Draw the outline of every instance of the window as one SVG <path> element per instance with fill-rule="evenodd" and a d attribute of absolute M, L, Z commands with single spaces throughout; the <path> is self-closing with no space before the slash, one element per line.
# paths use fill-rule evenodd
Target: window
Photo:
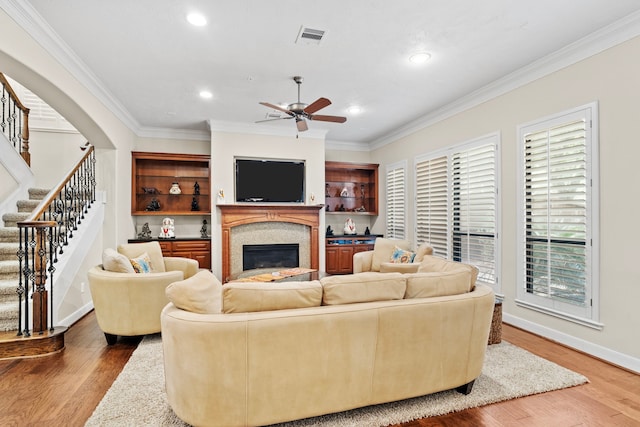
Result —
<path fill-rule="evenodd" d="M 597 328 L 596 295 L 596 275 L 598 258 L 594 256 L 595 219 L 597 192 L 593 185 L 597 180 L 597 140 L 595 130 L 597 106 L 595 103 L 520 126 L 518 133 L 521 163 L 520 180 L 519 257 L 518 304 Z"/>
<path fill-rule="evenodd" d="M 386 173 L 386 236 L 391 238 L 406 239 L 406 161 L 404 161 L 387 166 Z"/>
<path fill-rule="evenodd" d="M 447 156 L 436 157 L 416 160 L 415 170 L 416 188 L 415 206 L 416 212 L 416 247 L 425 242 L 429 242 L 434 250 L 434 255 L 449 257 L 448 208 L 448 160 Z"/>
<path fill-rule="evenodd" d="M 498 205 L 497 198 L 498 181 L 497 160 L 498 134 L 492 134 L 476 140 L 454 146 L 446 150 L 446 154 L 440 153 L 419 157 L 416 161 L 416 243 L 428 242 L 433 246 L 435 255 L 475 265 L 479 268 L 478 282 L 492 286 L 496 292 L 499 291 L 497 268 L 498 251 L 497 240 Z"/>

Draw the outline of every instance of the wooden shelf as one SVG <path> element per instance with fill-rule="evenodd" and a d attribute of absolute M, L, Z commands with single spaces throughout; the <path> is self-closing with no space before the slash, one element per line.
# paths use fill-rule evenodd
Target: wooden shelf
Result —
<path fill-rule="evenodd" d="M 378 215 L 378 164 L 355 163 L 327 161 L 325 165 L 325 213 L 330 214 L 345 214 Z"/>
<path fill-rule="evenodd" d="M 351 274 L 353 271 L 353 258 L 354 254 L 359 252 L 373 250 L 375 243 L 376 237 L 383 237 L 380 235 L 336 235 L 331 237 L 326 237 L 325 242 L 325 269 L 327 274 Z"/>
<path fill-rule="evenodd" d="M 132 152 L 132 170 L 131 211 L 132 215 L 207 215 L 211 214 L 210 177 L 210 155 L 200 155 L 165 153 Z M 174 183 L 178 183 L 181 193 L 172 195 L 169 191 Z M 156 210 L 149 208 L 155 200 L 160 208 Z M 200 193 L 196 194 L 196 182 Z"/>

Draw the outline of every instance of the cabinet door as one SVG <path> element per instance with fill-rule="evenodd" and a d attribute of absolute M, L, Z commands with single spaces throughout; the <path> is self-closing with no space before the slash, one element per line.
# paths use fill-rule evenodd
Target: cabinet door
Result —
<path fill-rule="evenodd" d="M 338 274 L 349 274 L 353 272 L 353 256 L 354 250 L 352 246 L 345 247 L 338 247 Z"/>
<path fill-rule="evenodd" d="M 325 258 L 325 269 L 328 274 L 339 274 L 338 257 L 338 253 L 339 247 L 326 247 Z"/>

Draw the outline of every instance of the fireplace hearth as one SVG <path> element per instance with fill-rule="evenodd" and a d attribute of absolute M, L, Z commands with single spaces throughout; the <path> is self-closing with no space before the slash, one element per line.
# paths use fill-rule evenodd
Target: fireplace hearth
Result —
<path fill-rule="evenodd" d="M 252 244 L 248 245 L 243 245 L 242 249 L 243 253 L 242 257 L 243 271 L 266 268 L 290 268 L 299 266 L 299 244 Z"/>

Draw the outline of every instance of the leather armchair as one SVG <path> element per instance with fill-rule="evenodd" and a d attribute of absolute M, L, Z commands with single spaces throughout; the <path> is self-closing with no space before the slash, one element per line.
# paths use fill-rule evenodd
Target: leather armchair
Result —
<path fill-rule="evenodd" d="M 158 242 L 147 243 L 121 245 L 117 251 L 127 260 L 148 252 L 156 268 L 150 273 L 121 272 L 104 270 L 105 258 L 103 254 L 103 264 L 91 268 L 88 273 L 88 278 L 98 325 L 104 333 L 108 345 L 114 345 L 118 336 L 136 336 L 160 332 L 160 312 L 169 301 L 165 294 L 165 289 L 169 284 L 189 278 L 199 271 L 198 262 L 192 259 L 176 257 L 163 257 Z"/>
<path fill-rule="evenodd" d="M 406 240 L 382 238 L 377 238 L 373 250 L 355 253 L 353 257 L 353 273 L 366 272 L 370 271 L 385 272 L 416 273 L 425 255 L 433 255 L 433 249 L 428 243 L 424 243 L 415 251 L 416 255 L 412 263 L 395 263 L 391 262 L 391 256 L 396 246 L 404 250 L 410 250 L 410 242 Z"/>

